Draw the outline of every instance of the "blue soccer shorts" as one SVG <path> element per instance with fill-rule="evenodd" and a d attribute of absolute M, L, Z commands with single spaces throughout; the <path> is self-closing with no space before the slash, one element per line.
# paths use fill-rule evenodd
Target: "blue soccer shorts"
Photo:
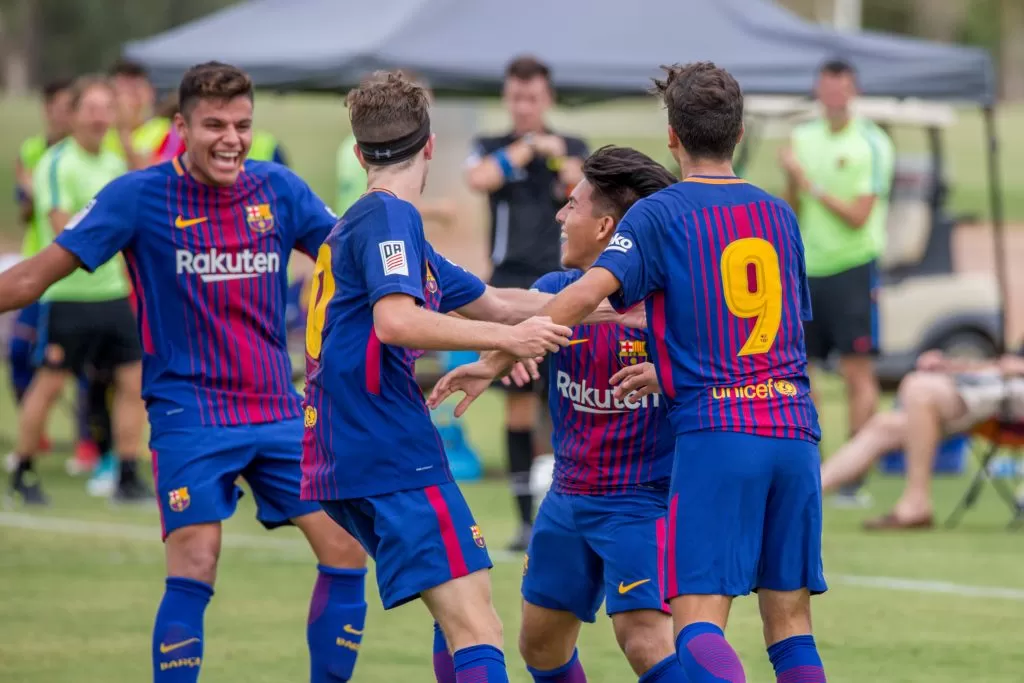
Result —
<path fill-rule="evenodd" d="M 302 419 L 293 419 L 281 422 L 223 427 L 203 427 L 154 430 L 150 442 L 153 458 L 154 479 L 160 508 L 163 537 L 184 526 L 223 521 L 233 515 L 242 492 L 235 482 L 240 476 L 248 483 L 254 495 L 257 507 L 257 519 L 268 529 L 286 525 L 292 519 L 321 510 L 316 502 L 300 500 Z"/>
<path fill-rule="evenodd" d="M 668 519 L 668 599 L 682 595 L 711 595 L 742 596 L 760 588 L 777 591 L 794 591 L 806 588 L 815 594 L 827 591 L 821 556 L 822 513 L 819 451 L 817 445 L 806 441 L 718 431 L 689 433 L 677 436 Z"/>
<path fill-rule="evenodd" d="M 522 584 L 522 595 L 527 602 L 545 608 L 569 612 L 585 622 L 594 622 L 603 599 L 608 615 L 635 610 L 668 610 L 664 600 L 665 574 L 667 491 L 643 490 L 612 496 L 576 495 L 548 492 L 540 506 L 527 553 Z"/>
<path fill-rule="evenodd" d="M 453 482 L 364 498 L 322 502 L 323 508 L 334 520 L 359 541 L 375 562 L 379 592 L 385 609 L 391 609 L 418 598 L 422 592 L 477 571 L 492 568 L 484 538 L 458 486 Z"/>

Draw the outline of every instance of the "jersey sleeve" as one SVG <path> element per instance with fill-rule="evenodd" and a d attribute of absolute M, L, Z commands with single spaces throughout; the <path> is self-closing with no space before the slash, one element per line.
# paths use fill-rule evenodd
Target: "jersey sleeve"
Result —
<path fill-rule="evenodd" d="M 493 152 L 492 146 L 486 138 L 474 138 L 471 143 L 470 152 L 464 163 L 466 168 L 472 168 L 478 164 L 488 155 Z"/>
<path fill-rule="evenodd" d="M 71 214 L 74 210 L 75 202 L 74 190 L 65 172 L 67 165 L 61 163 L 61 156 L 59 152 L 50 155 L 34 169 L 33 178 L 35 205 L 36 211 L 47 217 L 52 211 L 60 211 Z"/>
<path fill-rule="evenodd" d="M 664 288 L 661 275 L 664 271 L 661 261 L 663 252 L 658 243 L 659 225 L 653 213 L 645 206 L 646 200 L 641 200 L 625 214 L 609 244 L 593 266 L 608 269 L 618 280 L 621 288 L 608 299 L 619 312 L 624 312 L 644 300 L 653 292 Z"/>
<path fill-rule="evenodd" d="M 337 216 L 312 190 L 305 182 L 289 170 L 283 169 L 293 197 L 292 211 L 295 228 L 295 248 L 314 258 L 323 242 L 324 242 L 337 221 Z"/>
<path fill-rule="evenodd" d="M 59 245 L 77 257 L 87 271 L 91 272 L 111 259 L 120 251 L 130 245 L 135 234 L 140 188 L 134 173 L 113 180 L 107 185 L 80 211 L 72 217 L 55 241 Z"/>
<path fill-rule="evenodd" d="M 562 274 L 557 272 L 550 272 L 540 277 L 531 285 L 530 290 L 550 294 L 558 294 L 563 288 L 562 283 L 563 279 Z"/>
<path fill-rule="evenodd" d="M 568 157 L 584 159 L 589 155 L 589 149 L 587 143 L 582 139 L 574 137 L 566 137 L 565 139 L 567 152 L 566 153 Z"/>
<path fill-rule="evenodd" d="M 484 294 L 486 287 L 485 283 L 479 278 L 435 251 L 428 243 L 424 243 L 428 254 L 427 259 L 437 278 L 442 294 L 439 312 L 446 313 L 456 310 L 478 299 Z"/>
<path fill-rule="evenodd" d="M 357 262 L 361 264 L 371 307 L 384 296 L 397 293 L 409 295 L 420 303 L 424 301 L 422 271 L 425 255 L 425 240 L 420 216 L 413 206 L 403 202 L 384 202 L 368 217 L 358 247 L 362 251 L 357 256 Z"/>

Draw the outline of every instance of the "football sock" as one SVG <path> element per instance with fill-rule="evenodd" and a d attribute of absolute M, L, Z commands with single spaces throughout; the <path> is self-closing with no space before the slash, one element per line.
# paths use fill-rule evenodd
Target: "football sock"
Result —
<path fill-rule="evenodd" d="M 826 679 L 822 663 L 812 635 L 802 635 L 788 638 L 772 645 L 767 650 L 771 662 L 775 670 L 777 683 L 825 683 Z"/>
<path fill-rule="evenodd" d="M 457 683 L 509 683 L 504 656 L 501 650 L 491 645 L 477 645 L 456 651 L 453 658 Z"/>
<path fill-rule="evenodd" d="M 532 524 L 533 516 L 533 502 L 530 490 L 530 473 L 533 456 L 533 433 L 529 430 L 524 431 L 507 429 L 507 442 L 509 469 L 509 482 L 516 500 L 521 523 L 526 526 Z"/>
<path fill-rule="evenodd" d="M 689 683 L 689 680 L 681 665 L 677 656 L 673 654 L 660 662 L 643 674 L 639 679 L 639 683 Z"/>
<path fill-rule="evenodd" d="M 165 587 L 165 592 L 156 616 L 152 641 L 153 683 L 196 683 L 199 678 L 203 649 L 203 620 L 205 610 L 214 592 L 211 586 L 203 582 L 181 577 L 167 577 Z"/>
<path fill-rule="evenodd" d="M 95 379 L 82 389 L 87 392 L 86 397 L 86 430 L 80 433 L 80 438 L 84 440 L 91 440 L 96 444 L 100 453 L 106 453 L 112 449 L 112 427 L 110 411 L 109 396 L 111 388 L 109 384 L 99 379 Z"/>
<path fill-rule="evenodd" d="M 440 626 L 435 620 L 434 625 L 433 656 L 433 664 L 435 676 L 437 683 L 456 683 L 456 678 L 453 658 L 448 649 L 446 639 Z"/>
<path fill-rule="evenodd" d="M 365 600 L 365 583 L 366 569 L 339 569 L 318 565 L 318 576 L 311 599 L 307 629 L 307 640 L 309 648 L 311 665 L 311 683 L 342 683 L 351 680 L 362 638 L 367 608 Z"/>
<path fill-rule="evenodd" d="M 568 663 L 556 669 L 548 671 L 541 671 L 528 666 L 527 668 L 536 683 L 586 683 L 586 676 L 578 656 L 578 650 L 574 650 L 573 654 Z"/>
<path fill-rule="evenodd" d="M 121 455 L 119 458 L 119 483 L 122 484 L 126 482 L 138 479 L 137 462 L 136 456 L 127 456 Z"/>
<path fill-rule="evenodd" d="M 690 683 L 746 683 L 745 674 L 737 654 L 725 639 L 723 631 L 716 625 L 705 622 L 698 622 L 685 627 L 676 639 L 677 654 L 681 665 Z"/>

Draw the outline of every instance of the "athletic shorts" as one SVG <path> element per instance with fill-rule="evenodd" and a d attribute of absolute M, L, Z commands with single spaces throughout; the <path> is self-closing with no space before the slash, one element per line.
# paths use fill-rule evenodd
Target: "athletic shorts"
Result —
<path fill-rule="evenodd" d="M 966 408 L 965 413 L 945 426 L 948 433 L 958 433 L 994 418 L 1008 422 L 1019 423 L 1024 422 L 1024 378 L 1015 377 L 1003 378 L 998 372 L 962 373 L 953 377 L 957 391 Z"/>
<path fill-rule="evenodd" d="M 826 591 L 821 552 L 822 520 L 819 446 L 803 440 L 773 438 L 733 432 L 690 432 L 677 436 L 668 518 L 667 599 L 682 595 L 712 595 L 741 596 L 757 590 L 793 591 L 806 588 L 814 595 Z"/>
<path fill-rule="evenodd" d="M 477 571 L 492 568 L 484 538 L 458 486 L 453 482 L 370 497 L 322 502 L 323 510 L 359 542 L 374 560 L 379 591 L 384 608 L 391 609 L 416 599 L 422 592 Z"/>
<path fill-rule="evenodd" d="M 129 300 L 125 299 L 99 302 L 51 302 L 43 304 L 36 348 L 37 364 L 56 370 L 67 370 L 81 375 L 88 368 L 108 370 L 141 361 L 142 355 L 135 319 Z"/>
<path fill-rule="evenodd" d="M 664 599 L 665 575 L 667 491 L 641 490 L 633 493 L 610 496 L 574 495 L 550 492 L 544 498 L 535 521 L 524 567 L 522 594 L 526 602 L 549 609 L 570 612 L 582 621 L 592 623 L 603 600 L 609 615 L 636 610 L 668 610 Z"/>
<path fill-rule="evenodd" d="M 222 521 L 232 516 L 242 492 L 235 482 L 240 476 L 250 485 L 257 505 L 257 519 L 268 529 L 290 524 L 290 520 L 321 510 L 318 503 L 300 500 L 302 420 L 297 418 L 280 422 L 239 426 L 154 429 L 150 440 L 155 483 L 160 508 L 163 539 L 180 527 Z"/>
<path fill-rule="evenodd" d="M 877 354 L 879 341 L 877 296 L 878 282 L 876 265 L 873 261 L 830 276 L 808 278 L 814 320 L 804 322 L 805 340 L 808 358 L 812 360 L 825 361 L 833 351 L 843 356 Z"/>

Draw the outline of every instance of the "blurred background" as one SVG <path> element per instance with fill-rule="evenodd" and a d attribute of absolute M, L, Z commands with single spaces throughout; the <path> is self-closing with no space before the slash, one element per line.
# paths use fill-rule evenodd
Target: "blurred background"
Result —
<path fill-rule="evenodd" d="M 863 96 L 851 105 L 856 116 L 875 122 L 893 142 L 892 171 L 885 194 L 885 246 L 878 255 L 878 406 L 861 418 L 849 409 L 854 392 L 834 353 L 813 377 L 823 426 L 823 458 L 840 451 L 871 422 L 852 424 L 892 409 L 897 389 L 927 350 L 982 363 L 1018 349 L 1024 332 L 1024 101 L 1024 0 L 669 0 L 485 3 L 456 0 L 395 0 L 371 5 L 347 0 L 146 0 L 0 0 L 0 269 L 21 257 L 24 227 L 19 213 L 17 163 L 26 140 L 45 132 L 43 87 L 59 79 L 109 71 L 121 59 L 140 67 L 154 94 L 134 115 L 155 120 L 185 67 L 212 58 L 250 70 L 258 88 L 255 127 L 324 200 L 342 212 L 352 183 L 349 132 L 342 94 L 373 68 L 407 68 L 432 87 L 438 147 L 426 196 L 428 237 L 440 251 L 486 279 L 495 268 L 494 220 L 486 194 L 473 190 L 464 173 L 477 139 L 514 128 L 504 91 L 508 61 L 529 53 L 549 67 L 554 107 L 539 112 L 546 127 L 584 140 L 590 150 L 609 143 L 634 146 L 676 170 L 667 149 L 664 112 L 644 92 L 661 63 L 711 59 L 735 72 L 747 95 L 747 136 L 736 157 L 737 173 L 779 195 L 787 184 L 778 157 L 798 125 L 822 115 L 814 100 L 819 66 L 836 57 L 854 66 Z M 816 627 L 831 681 L 1016 682 L 1024 677 L 1024 542 L 1006 523 L 1021 515 L 1024 469 L 1012 432 L 1020 415 L 988 413 L 935 448 L 930 496 L 937 527 L 969 493 L 970 512 L 952 528 L 926 533 L 868 535 L 860 524 L 903 500 L 906 435 L 859 457 L 871 474 L 826 510 L 826 570 L 833 590 L 816 604 Z M 0 682 L 141 681 L 149 675 L 149 630 L 164 576 L 155 506 L 121 508 L 87 492 L 82 473 L 66 466 L 83 442 L 76 417 L 77 392 L 70 390 L 46 428 L 50 444 L 39 465 L 53 504 L 44 509 L 26 509 L 12 496 L 0 513 Z M 204 681 L 301 681 L 305 675 L 304 618 L 313 573 L 307 549 L 292 530 L 262 534 L 246 498 L 228 529 L 216 600 L 208 613 Z M 510 653 L 515 653 L 521 556 L 513 550 L 522 525 L 508 487 L 509 397 L 497 389 L 484 397 L 459 424 L 442 409 L 435 417 L 496 560 L 495 591 Z M 384 615 L 373 595 L 357 680 L 430 680 L 430 619 L 418 604 Z M 630 680 L 608 624 L 601 618 L 581 639 L 591 681 Z M 753 600 L 742 600 L 731 627 L 752 681 L 771 681 Z M 14 317 L 0 315 L 0 455 L 13 449 L 19 426 L 6 355 Z M 295 259 L 290 317 L 296 336 L 295 367 L 300 370 L 306 262 Z M 533 445 L 533 504 L 545 491 L 546 433 L 540 408 Z M 424 380 L 463 359 L 440 354 L 423 362 Z M 529 680 L 516 654 L 510 654 L 514 681 Z M 978 435 L 974 428 L 994 420 L 1001 430 Z M 156 157 L 162 138 L 143 152 Z"/>

